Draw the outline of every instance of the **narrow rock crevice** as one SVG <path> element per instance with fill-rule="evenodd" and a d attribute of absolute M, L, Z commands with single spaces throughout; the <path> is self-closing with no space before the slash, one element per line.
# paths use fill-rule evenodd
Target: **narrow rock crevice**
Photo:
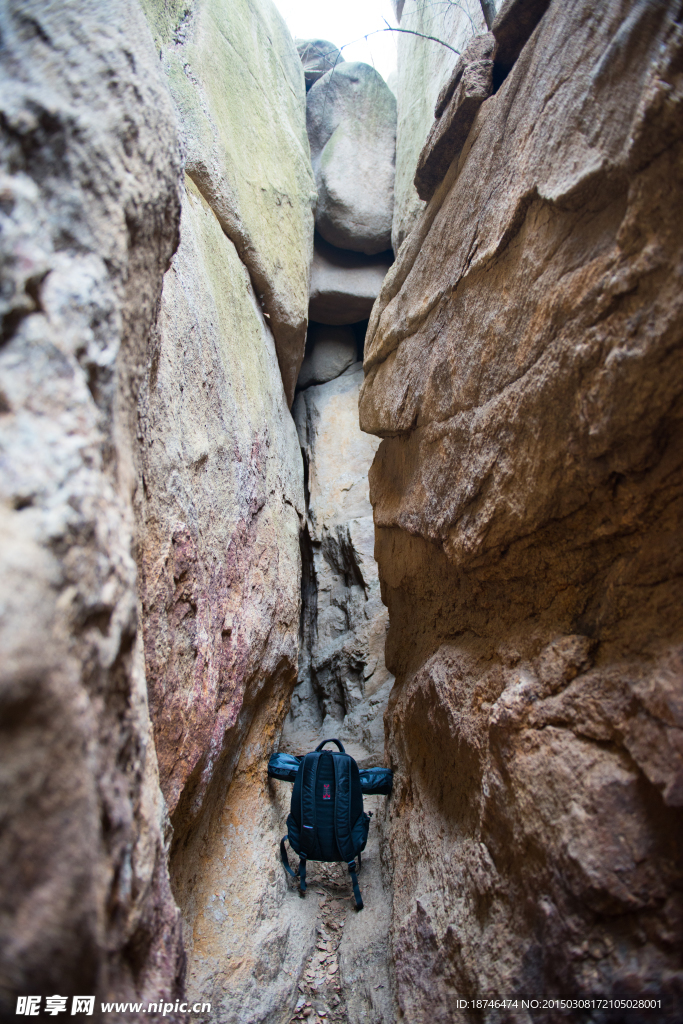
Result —
<path fill-rule="evenodd" d="M 683 90 L 680 0 L 507 0 L 497 3 L 397 0 L 399 70 L 389 81 L 323 39 L 294 41 L 272 0 L 7 1 L 3 6 L 0 81 L 0 578 L 0 862 L 0 1018 L 64 1016 L 187 1024 L 560 1024 L 573 1009 L 480 1004 L 492 999 L 580 999 L 582 1024 L 618 1024 L 630 1013 L 656 1024 L 681 1022 L 683 740 L 683 387 L 682 382 Z M 293 788 L 266 775 L 273 752 L 304 754 L 334 735 L 362 767 L 391 766 L 394 793 L 365 799 L 373 815 L 359 879 L 365 907 L 358 912 L 346 865 L 310 862 L 305 896 L 279 860 Z M 633 1011 L 616 1004 L 621 998 L 649 1003 Z"/>

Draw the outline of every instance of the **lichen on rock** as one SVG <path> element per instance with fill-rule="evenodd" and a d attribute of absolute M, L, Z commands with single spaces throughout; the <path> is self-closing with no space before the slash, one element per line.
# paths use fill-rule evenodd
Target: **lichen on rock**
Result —
<path fill-rule="evenodd" d="M 190 5 L 179 5 L 173 17 L 162 0 L 144 0 L 177 112 L 186 154 L 186 171 L 209 204 L 250 275 L 257 298 L 270 319 L 285 391 L 290 406 L 303 354 L 307 321 L 308 285 L 313 233 L 313 213 L 316 197 L 304 117 L 306 98 L 303 71 L 296 48 L 280 14 L 269 0 L 200 0 Z"/>

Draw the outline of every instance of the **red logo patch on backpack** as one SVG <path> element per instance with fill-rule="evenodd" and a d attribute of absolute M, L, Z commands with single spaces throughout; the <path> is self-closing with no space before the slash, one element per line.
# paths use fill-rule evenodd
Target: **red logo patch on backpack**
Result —
<path fill-rule="evenodd" d="M 323 783 L 323 800 L 331 800 L 330 784 Z"/>

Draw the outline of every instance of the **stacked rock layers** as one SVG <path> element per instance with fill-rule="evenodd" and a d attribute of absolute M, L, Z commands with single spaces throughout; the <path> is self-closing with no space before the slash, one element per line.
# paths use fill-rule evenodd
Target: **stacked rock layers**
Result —
<path fill-rule="evenodd" d="M 370 321 L 360 404 L 362 428 L 383 437 L 370 475 L 382 593 L 391 613 L 386 662 L 398 678 L 387 716 L 390 758 L 397 775 L 387 834 L 394 889 L 392 939 L 400 1013 L 411 1022 L 469 1020 L 456 998 L 535 994 L 661 996 L 657 1021 L 680 1019 L 682 733 L 683 630 L 681 580 L 683 496 L 681 346 L 681 205 L 683 166 L 680 4 L 612 0 L 598 5 L 583 0 L 570 5 L 553 1 L 520 42 L 506 38 L 514 62 L 480 106 L 463 147 L 446 170 L 386 280 Z M 511 2 L 498 15 L 509 29 Z"/>

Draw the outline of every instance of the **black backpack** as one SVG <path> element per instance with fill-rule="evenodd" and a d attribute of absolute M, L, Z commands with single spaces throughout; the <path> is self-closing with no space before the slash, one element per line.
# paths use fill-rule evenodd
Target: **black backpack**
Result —
<path fill-rule="evenodd" d="M 346 754 L 340 740 L 324 740 L 313 752 L 301 757 L 285 754 L 272 754 L 268 766 L 268 776 L 282 780 L 294 782 L 290 813 L 287 820 L 288 833 L 280 843 L 282 861 L 286 871 L 293 877 L 299 876 L 301 894 L 306 892 L 306 860 L 329 862 L 346 861 L 351 876 L 357 909 L 364 908 L 356 875 L 361 869 L 361 853 L 367 842 L 370 818 L 363 808 L 363 793 L 390 795 L 393 778 L 390 769 L 373 768 L 360 771 L 354 759 Z M 285 838 L 300 858 L 299 868 L 294 872 L 290 866 L 285 846 Z M 340 751 L 325 751 L 321 749 L 329 742 L 335 743 Z"/>

